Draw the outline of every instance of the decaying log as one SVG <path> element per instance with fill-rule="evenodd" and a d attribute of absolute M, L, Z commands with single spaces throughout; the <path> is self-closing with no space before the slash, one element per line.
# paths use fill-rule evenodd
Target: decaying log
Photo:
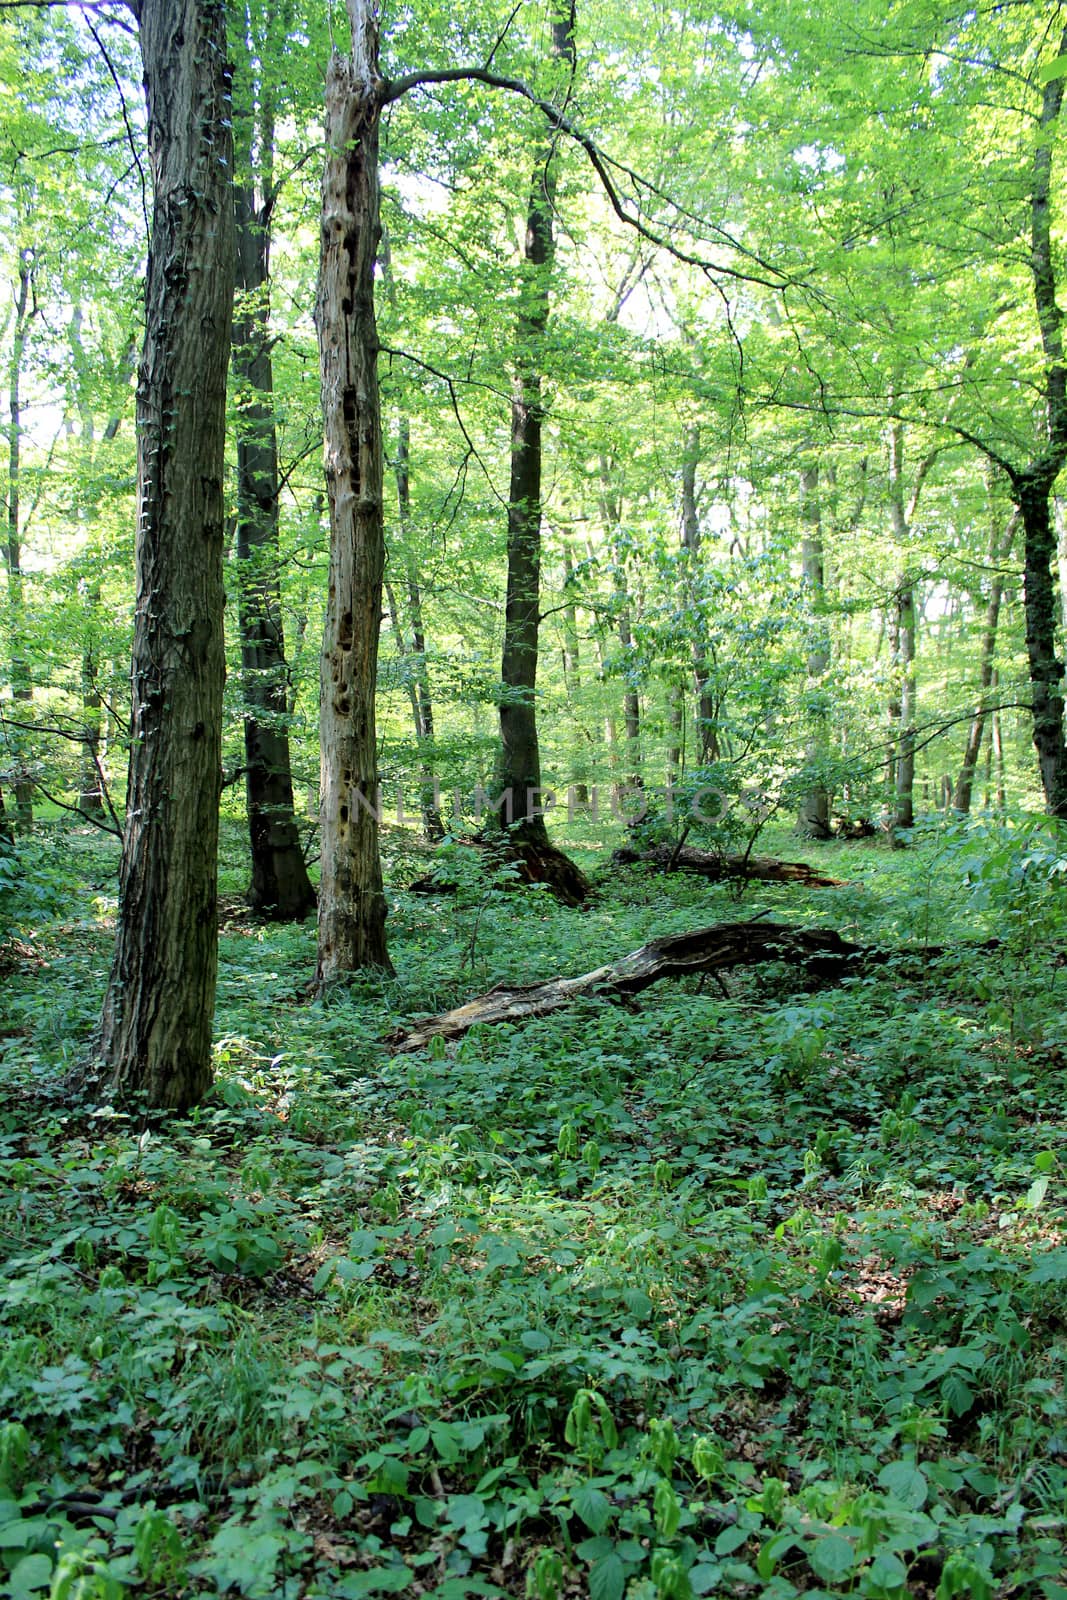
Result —
<path fill-rule="evenodd" d="M 663 979 L 703 973 L 717 973 L 742 965 L 779 961 L 803 964 L 810 973 L 821 978 L 838 979 L 868 963 L 884 961 L 896 953 L 853 944 L 831 930 L 809 929 L 763 921 L 723 922 L 694 931 L 655 939 L 616 961 L 580 976 L 515 987 L 500 986 L 453 1010 L 422 1021 L 411 1030 L 393 1035 L 390 1041 L 399 1052 L 416 1051 L 436 1037 L 457 1038 L 474 1025 L 518 1021 L 552 1012 L 589 993 L 616 1000 L 635 994 Z"/>
<path fill-rule="evenodd" d="M 477 838 L 458 841 L 468 846 L 484 851 L 488 858 L 487 867 L 513 865 L 516 869 L 515 883 L 543 884 L 560 903 L 572 907 L 582 905 L 589 895 L 589 883 L 575 863 L 563 852 L 549 842 L 503 840 L 498 838 Z M 455 892 L 456 884 L 448 879 L 447 870 L 419 878 L 409 885 L 409 891 L 422 894 L 445 895 Z"/>
<path fill-rule="evenodd" d="M 702 876 L 714 881 L 731 880 L 749 880 L 798 883 L 808 887 L 843 887 L 843 881 L 821 873 L 806 863 L 783 861 L 779 859 L 732 854 L 726 855 L 685 845 L 680 848 L 661 845 L 642 852 L 626 847 L 616 850 L 612 860 L 620 864 L 643 864 L 662 871 L 683 871 Z"/>

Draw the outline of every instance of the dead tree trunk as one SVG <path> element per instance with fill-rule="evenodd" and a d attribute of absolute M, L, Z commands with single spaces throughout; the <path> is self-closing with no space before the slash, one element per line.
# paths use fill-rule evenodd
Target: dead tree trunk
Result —
<path fill-rule="evenodd" d="M 352 41 L 351 58 L 332 57 L 326 87 L 326 164 L 323 182 L 320 268 L 317 318 L 325 431 L 325 469 L 330 521 L 330 564 L 320 690 L 321 781 L 321 877 L 319 899 L 317 985 L 321 987 L 366 967 L 392 970 L 385 941 L 386 902 L 380 862 L 375 694 L 384 569 L 383 470 L 374 291 L 375 258 L 380 234 L 379 129 L 383 84 L 379 70 L 377 26 L 370 0 L 349 0 Z"/>
<path fill-rule="evenodd" d="M 802 964 L 807 973 L 821 979 L 839 979 L 868 962 L 888 959 L 890 954 L 850 943 L 832 930 L 805 929 L 766 922 L 736 922 L 718 924 L 682 934 L 655 939 L 621 959 L 574 978 L 521 986 L 500 986 L 466 1004 L 417 1024 L 413 1029 L 393 1036 L 391 1042 L 399 1052 L 410 1052 L 423 1047 L 437 1037 L 458 1038 L 473 1026 L 518 1021 L 548 1014 L 590 994 L 614 1001 L 631 996 L 664 979 L 722 972 L 741 965 L 783 961 Z"/>

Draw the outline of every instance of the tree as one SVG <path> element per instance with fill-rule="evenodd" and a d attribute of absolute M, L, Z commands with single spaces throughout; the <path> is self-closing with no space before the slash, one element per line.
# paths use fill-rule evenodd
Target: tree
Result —
<path fill-rule="evenodd" d="M 98 1051 L 102 1086 L 116 1097 L 142 1096 L 149 1106 L 184 1108 L 201 1098 L 211 1081 L 211 1035 L 217 971 L 216 873 L 224 669 L 222 552 L 226 376 L 230 352 L 234 250 L 230 84 L 223 7 L 214 0 L 141 0 L 138 19 L 148 104 L 148 144 L 153 180 L 153 215 L 146 290 L 146 330 L 138 386 L 137 606 L 132 660 L 132 735 L 116 948 L 104 1005 Z"/>
<path fill-rule="evenodd" d="M 271 345 L 269 276 L 272 217 L 277 197 L 274 182 L 275 93 L 264 69 L 254 85 L 251 39 L 240 39 L 242 99 L 234 190 L 236 229 L 236 288 L 232 358 L 237 407 L 237 505 L 238 611 L 244 703 L 245 782 L 252 867 L 250 902 L 255 911 L 273 920 L 299 920 L 313 908 L 317 899 L 306 868 L 296 821 L 287 724 L 289 686 L 282 615 L 279 567 L 279 475 Z M 265 58 L 283 35 L 279 27 L 269 29 L 258 53 Z"/>
<path fill-rule="evenodd" d="M 369 0 L 347 0 L 352 37 L 350 58 L 333 55 L 326 83 L 326 165 L 324 174 L 317 321 L 325 432 L 325 469 L 330 525 L 330 563 L 320 685 L 321 781 L 321 864 L 316 982 L 320 987 L 363 967 L 391 970 L 385 935 L 386 907 L 378 839 L 378 784 L 375 698 L 384 566 L 383 462 L 374 293 L 375 259 L 380 236 L 379 129 L 384 83 L 379 69 L 377 24 Z"/>
<path fill-rule="evenodd" d="M 549 839 L 541 810 L 541 763 L 536 714 L 536 683 L 539 645 L 542 500 L 542 442 L 545 414 L 543 365 L 545 338 L 550 312 L 550 286 L 554 247 L 553 215 L 557 181 L 555 136 L 535 151 L 527 212 L 516 337 L 516 352 L 511 409 L 511 449 L 507 533 L 507 589 L 501 674 L 499 788 L 513 803 L 500 806 L 500 821 L 509 822 L 514 806 L 514 838 L 525 844 L 546 848 Z M 552 55 L 573 78 L 576 63 L 574 3 L 554 7 L 551 21 Z"/>

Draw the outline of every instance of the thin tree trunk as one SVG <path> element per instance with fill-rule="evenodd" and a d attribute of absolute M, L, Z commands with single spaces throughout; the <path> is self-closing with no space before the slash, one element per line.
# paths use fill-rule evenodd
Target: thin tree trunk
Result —
<path fill-rule="evenodd" d="M 700 428 L 694 424 L 688 431 L 683 452 L 681 477 L 682 495 L 681 516 L 685 579 L 684 605 L 694 631 L 691 640 L 691 658 L 696 701 L 700 764 L 705 766 L 719 758 L 718 722 L 719 708 L 711 687 L 708 660 L 709 649 L 699 595 L 699 568 L 701 539 L 697 500 L 696 477 L 700 456 Z"/>
<path fill-rule="evenodd" d="M 37 311 L 32 296 L 34 253 L 32 247 L 23 247 L 18 255 L 14 329 L 9 376 L 9 427 L 6 559 L 8 579 L 11 638 L 11 678 L 13 699 L 17 702 L 30 703 L 33 693 L 26 653 L 24 584 L 23 579 L 20 516 L 22 415 L 21 392 L 22 368 L 30 324 Z M 15 822 L 20 831 L 32 827 L 34 785 L 26 774 L 20 739 L 15 750 L 18 766 L 12 787 L 15 801 Z"/>
<path fill-rule="evenodd" d="M 914 825 L 915 734 L 916 696 L 915 658 L 916 652 L 916 605 L 914 584 L 903 572 L 899 575 L 894 601 L 896 612 L 897 662 L 900 690 L 900 732 L 897 747 L 895 774 L 893 830 L 910 830 Z"/>
<path fill-rule="evenodd" d="M 800 514 L 802 529 L 802 570 L 810 611 L 807 662 L 807 688 L 809 696 L 818 701 L 822 691 L 821 684 L 830 664 L 829 635 L 826 621 L 825 556 L 819 489 L 819 465 L 802 467 L 800 478 Z M 823 840 L 830 838 L 830 794 L 824 782 L 817 780 L 803 797 L 799 809 L 797 828 L 802 837 Z M 818 703 L 810 714 L 811 733 L 806 750 L 808 765 L 816 769 L 829 756 L 829 721 L 825 707 Z"/>
<path fill-rule="evenodd" d="M 915 729 L 917 692 L 915 669 L 917 627 L 915 581 L 907 566 L 908 547 L 922 489 L 938 453 L 936 448 L 925 455 L 916 468 L 910 497 L 906 497 L 904 474 L 905 447 L 904 426 L 899 420 L 890 424 L 888 446 L 889 505 L 893 536 L 901 564 L 894 585 L 891 659 L 898 710 L 895 750 L 890 752 L 891 810 L 891 830 L 910 830 L 914 824 Z"/>
<path fill-rule="evenodd" d="M 542 505 L 542 432 L 545 412 L 542 387 L 543 340 L 548 323 L 550 278 L 554 253 L 553 214 L 556 186 L 556 162 L 552 143 L 537 150 L 528 208 L 516 343 L 517 357 L 511 405 L 511 467 L 509 487 L 505 627 L 501 674 L 500 737 L 497 782 L 502 795 L 512 795 L 512 807 L 503 806 L 494 814 L 505 824 L 510 810 L 518 840 L 541 849 L 549 845 L 544 820 L 539 812 L 541 772 L 536 712 L 536 683 L 539 643 L 539 605 Z M 574 0 L 565 0 L 564 8 L 552 15 L 552 55 L 573 73 L 575 63 Z"/>
<path fill-rule="evenodd" d="M 575 575 L 569 546 L 564 542 L 563 549 L 565 605 L 562 612 L 564 649 L 564 679 L 568 700 L 573 708 L 572 725 L 574 733 L 574 742 L 572 759 L 575 778 L 574 787 L 574 799 L 577 804 L 588 804 L 588 785 L 580 775 L 585 764 L 582 746 L 584 731 L 578 720 L 577 709 L 582 693 L 582 681 L 577 611 L 573 598 Z"/>
<path fill-rule="evenodd" d="M 325 470 L 330 522 L 330 564 L 320 690 L 321 780 L 321 876 L 319 900 L 317 984 L 320 988 L 363 968 L 392 969 L 384 933 L 387 909 L 380 862 L 375 694 L 384 569 L 383 469 L 374 290 L 375 258 L 380 235 L 379 128 L 383 86 L 378 64 L 378 34 L 370 0 L 349 0 L 352 58 L 332 57 L 326 84 L 326 164 L 323 182 L 320 272 L 317 317 L 325 429 Z"/>
<path fill-rule="evenodd" d="M 237 499 L 236 532 L 238 606 L 244 709 L 245 780 L 252 876 L 248 901 L 258 914 L 275 921 L 299 921 L 314 908 L 316 897 L 305 863 L 296 820 L 287 719 L 289 686 L 281 605 L 279 527 L 279 488 L 268 284 L 273 195 L 273 109 L 268 96 L 260 106 L 257 163 L 251 129 L 247 129 L 238 154 L 241 169 L 234 191 L 236 230 L 236 291 L 232 361 L 237 400 Z M 241 50 L 247 72 L 251 73 L 251 51 Z"/>
<path fill-rule="evenodd" d="M 445 836 L 445 830 L 440 814 L 434 778 L 434 712 L 429 673 L 419 574 L 411 545 L 410 448 L 410 427 L 407 415 L 402 412 L 398 419 L 395 470 L 398 514 L 411 637 L 408 643 L 392 586 L 387 584 L 388 601 L 400 657 L 406 668 L 420 768 L 420 803 L 423 831 L 428 841 L 437 842 Z M 396 308 L 396 291 L 388 232 L 383 227 L 378 262 L 391 307 Z"/>
<path fill-rule="evenodd" d="M 994 676 L 996 647 L 999 619 L 1004 587 L 1003 579 L 995 569 L 1009 559 L 1019 519 L 1016 512 L 1001 537 L 995 522 L 991 532 L 989 548 L 989 561 L 994 570 L 980 647 L 978 694 L 970 725 L 962 763 L 952 798 L 952 807 L 963 815 L 970 812 L 975 775 L 977 771 L 987 714 L 987 708 Z"/>
<path fill-rule="evenodd" d="M 100 1049 L 106 1092 L 155 1107 L 186 1108 L 203 1096 L 211 1082 L 211 1038 L 217 967 L 216 876 L 224 671 L 223 583 L 225 396 L 231 332 L 233 260 L 231 101 L 223 7 L 205 0 L 141 0 L 138 15 L 147 93 L 154 204 L 146 299 L 146 333 L 138 387 L 138 479 L 137 600 L 132 665 L 133 720 L 116 949 L 102 1016 Z"/>
<path fill-rule="evenodd" d="M 623 494 L 613 478 L 612 464 L 605 454 L 600 459 L 601 490 L 599 500 L 600 515 L 612 555 L 613 611 L 616 634 L 620 648 L 626 763 L 629 769 L 626 783 L 614 783 L 615 803 L 621 805 L 626 789 L 640 789 L 643 785 L 641 754 L 641 712 L 639 692 L 633 673 L 633 640 L 631 602 L 626 569 L 626 553 L 620 538 L 623 513 Z"/>
<path fill-rule="evenodd" d="M 1005 766 L 1002 731 L 1002 720 L 999 708 L 995 704 L 991 721 L 991 751 L 995 780 L 995 805 L 998 812 L 1002 814 L 1006 811 L 1006 797 Z M 999 687 L 999 673 L 995 670 L 993 674 L 992 685 L 993 694 L 996 698 Z"/>
<path fill-rule="evenodd" d="M 888 722 L 885 753 L 885 803 L 887 820 L 891 826 L 895 807 L 896 766 L 901 714 L 900 686 L 897 670 L 897 661 L 899 646 L 899 629 L 895 597 L 884 613 L 884 631 L 886 636 L 889 671 L 889 684 L 887 704 L 887 716 Z"/>

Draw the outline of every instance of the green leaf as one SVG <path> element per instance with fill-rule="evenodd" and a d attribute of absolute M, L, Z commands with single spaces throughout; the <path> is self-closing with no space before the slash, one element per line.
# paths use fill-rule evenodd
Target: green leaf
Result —
<path fill-rule="evenodd" d="M 335 1587 L 335 1593 L 343 1600 L 364 1600 L 364 1597 L 383 1594 L 400 1593 L 410 1589 L 414 1575 L 408 1567 L 389 1567 L 347 1575 Z"/>
<path fill-rule="evenodd" d="M 878 1476 L 878 1484 L 909 1510 L 919 1511 L 926 1502 L 928 1485 L 925 1475 L 911 1463 L 903 1461 L 889 1463 Z"/>
<path fill-rule="evenodd" d="M 607 1496 L 599 1489 L 584 1485 L 576 1490 L 571 1498 L 575 1511 L 594 1535 L 601 1533 L 611 1519 L 612 1511 L 611 1504 Z"/>
<path fill-rule="evenodd" d="M 635 1288 L 625 1288 L 622 1293 L 622 1299 L 625 1305 L 638 1320 L 646 1320 L 651 1316 L 653 1309 L 653 1303 L 650 1297 L 642 1290 Z"/>
<path fill-rule="evenodd" d="M 1037 1263 L 1027 1275 L 1027 1281 L 1034 1284 L 1049 1283 L 1056 1284 L 1067 1282 L 1067 1249 L 1061 1248 L 1042 1253 Z"/>
<path fill-rule="evenodd" d="M 722 1530 L 716 1539 L 714 1549 L 716 1556 L 726 1556 L 736 1551 L 746 1544 L 750 1535 L 750 1531 L 736 1526 Z"/>
<path fill-rule="evenodd" d="M 716 1563 L 704 1562 L 698 1564 L 691 1568 L 688 1575 L 691 1589 L 696 1597 L 711 1593 L 720 1583 L 722 1576 L 722 1568 Z"/>
<path fill-rule="evenodd" d="M 1051 1178 L 1047 1175 L 1042 1175 L 1035 1179 L 1029 1187 L 1025 1200 L 1026 1206 L 1030 1209 L 1037 1209 L 1045 1198 Z"/>
<path fill-rule="evenodd" d="M 597 1561 L 590 1569 L 588 1577 L 589 1593 L 590 1600 L 622 1600 L 626 1579 L 626 1568 L 617 1554 L 613 1552 Z"/>
<path fill-rule="evenodd" d="M 24 1548 L 42 1538 L 47 1529 L 47 1521 L 42 1518 L 19 1518 L 0 1527 L 0 1548 L 13 1549 Z"/>
<path fill-rule="evenodd" d="M 974 1394 L 970 1387 L 959 1374 L 949 1374 L 941 1385 L 942 1396 L 953 1415 L 959 1417 L 965 1415 L 971 1408 L 974 1402 Z"/>
<path fill-rule="evenodd" d="M 883 1551 L 876 1555 L 868 1571 L 869 1578 L 884 1588 L 894 1588 L 904 1584 L 907 1579 L 907 1569 L 903 1561 L 893 1553 Z"/>
<path fill-rule="evenodd" d="M 851 1576 L 855 1569 L 856 1557 L 852 1544 L 840 1535 L 831 1534 L 821 1538 L 807 1549 L 807 1559 L 816 1576 L 827 1582 L 840 1582 Z"/>
<path fill-rule="evenodd" d="M 52 1574 L 52 1562 L 49 1556 L 42 1553 L 35 1553 L 22 1557 L 11 1573 L 6 1591 L 11 1596 L 11 1600 L 22 1600 L 22 1597 L 38 1592 L 48 1587 Z"/>
<path fill-rule="evenodd" d="M 1038 81 L 1044 84 L 1067 76 L 1067 56 L 1060 56 L 1038 68 Z"/>

